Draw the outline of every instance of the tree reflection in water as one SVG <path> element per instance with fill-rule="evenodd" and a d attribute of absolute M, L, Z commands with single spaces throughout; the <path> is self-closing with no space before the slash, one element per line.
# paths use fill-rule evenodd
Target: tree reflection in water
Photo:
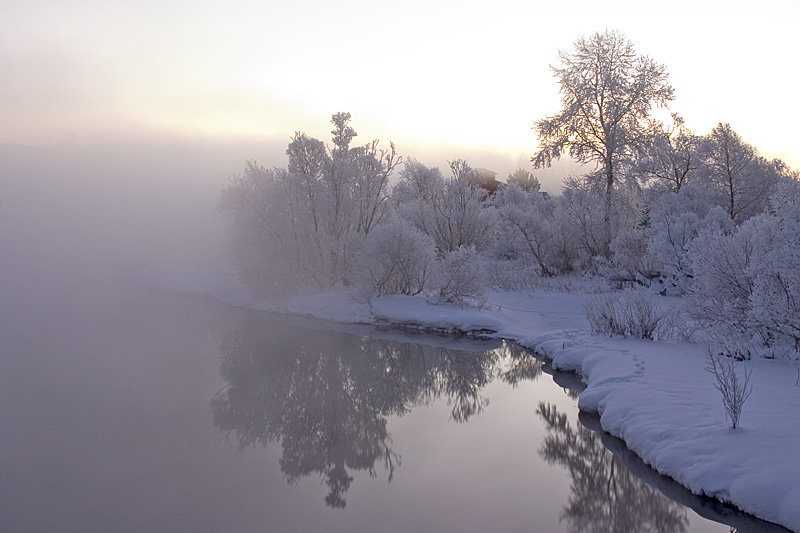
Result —
<path fill-rule="evenodd" d="M 376 464 L 385 466 L 390 482 L 401 457 L 393 451 L 387 427 L 387 416 L 402 416 L 413 407 L 444 398 L 451 407 L 451 419 L 461 423 L 480 413 L 489 402 L 481 394 L 482 389 L 496 377 L 515 386 L 520 381 L 536 379 L 541 373 L 541 363 L 515 344 L 505 344 L 499 349 L 470 352 L 326 331 L 318 332 L 283 323 L 278 326 L 255 314 L 223 338 L 220 348 L 222 354 L 221 373 L 227 384 L 211 401 L 215 425 L 229 436 L 234 435 L 239 449 L 279 442 L 282 450 L 279 465 L 290 484 L 313 473 L 320 475 L 330 490 L 324 501 L 331 507 L 343 508 L 346 504 L 345 495 L 354 479 L 348 471 L 364 470 L 376 476 Z"/>
<path fill-rule="evenodd" d="M 550 464 L 559 464 L 567 469 L 571 478 L 571 492 L 568 503 L 562 512 L 561 519 L 567 521 L 571 532 L 654 532 L 665 533 L 686 531 L 689 523 L 686 509 L 637 478 L 626 468 L 621 459 L 606 449 L 599 434 L 579 424 L 570 425 L 567 416 L 563 414 L 552 404 L 540 402 L 536 411 L 544 423 L 547 433 L 539 453 Z"/>

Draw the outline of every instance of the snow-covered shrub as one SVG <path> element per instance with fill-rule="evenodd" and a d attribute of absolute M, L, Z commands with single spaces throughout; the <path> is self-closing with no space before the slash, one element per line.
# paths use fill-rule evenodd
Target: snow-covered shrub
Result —
<path fill-rule="evenodd" d="M 439 169 L 434 167 L 428 167 L 413 158 L 407 158 L 399 174 L 399 178 L 391 193 L 392 202 L 397 206 L 408 204 L 416 200 L 426 203 L 430 203 L 440 194 L 444 187 L 444 178 Z"/>
<path fill-rule="evenodd" d="M 691 247 L 692 268 L 695 272 L 695 281 L 690 297 L 690 312 L 704 328 L 716 351 L 736 358 L 745 359 L 755 354 L 767 357 L 788 356 L 791 361 L 800 350 L 800 222 L 800 182 L 787 178 L 781 182 L 771 199 L 772 213 L 756 215 L 749 219 L 734 233 L 724 234 L 717 232 L 703 233 Z"/>
<path fill-rule="evenodd" d="M 437 268 L 436 284 L 440 301 L 455 304 L 461 306 L 482 306 L 486 298 L 486 280 L 481 257 L 473 246 L 465 246 L 445 254 L 439 261 Z"/>
<path fill-rule="evenodd" d="M 585 180 L 570 179 L 566 181 L 562 195 L 558 199 L 553 218 L 553 224 L 557 236 L 556 241 L 558 250 L 570 261 L 574 270 L 598 273 L 598 267 L 606 267 L 611 254 L 610 244 L 623 229 L 636 226 L 639 221 L 638 199 L 633 191 L 621 188 L 614 190 L 608 206 L 606 195 L 600 191 L 591 176 Z"/>
<path fill-rule="evenodd" d="M 610 244 L 612 254 L 610 271 L 608 276 L 611 281 L 622 284 L 629 283 L 634 283 L 650 287 L 651 281 L 659 275 L 660 267 L 648 250 L 644 228 L 630 228 L 621 231 Z"/>
<path fill-rule="evenodd" d="M 761 253 L 756 254 L 750 266 L 749 274 L 753 281 L 753 289 L 750 298 L 750 320 L 759 323 L 776 338 L 772 349 L 780 353 L 800 352 L 800 182 L 793 180 L 784 180 L 771 200 L 773 215 L 765 220 L 764 230 L 765 236 L 769 243 Z"/>
<path fill-rule="evenodd" d="M 741 376 L 737 371 L 736 362 L 732 359 L 721 354 L 709 353 L 707 370 L 715 375 L 715 387 L 721 393 L 726 413 L 726 419 L 730 420 L 733 429 L 739 426 L 743 405 L 752 392 L 752 385 L 750 381 L 752 369 L 745 369 Z"/>
<path fill-rule="evenodd" d="M 423 291 L 433 274 L 436 258 L 435 247 L 432 239 L 399 217 L 390 217 L 388 222 L 375 228 L 367 237 L 354 266 L 352 274 L 359 298 L 366 302 L 374 296 L 396 294 L 416 295 Z"/>
<path fill-rule="evenodd" d="M 535 266 L 541 276 L 550 277 L 559 273 L 562 266 L 557 258 L 556 229 L 553 223 L 554 201 L 548 199 L 536 190 L 525 190 L 516 183 L 511 184 L 498 190 L 490 199 L 490 203 L 496 210 L 498 217 L 498 237 L 495 242 L 495 252 L 498 257 L 516 260 L 522 263 L 523 267 Z"/>
<path fill-rule="evenodd" d="M 465 179 L 454 179 L 446 181 L 445 195 L 437 206 L 436 228 L 433 235 L 440 253 L 454 251 L 461 247 L 473 247 L 480 252 L 487 250 L 494 241 L 495 211 L 484 207 L 483 200 L 486 191 L 476 186 L 472 185 Z"/>
<path fill-rule="evenodd" d="M 677 312 L 671 308 L 664 310 L 654 301 L 654 296 L 645 290 L 625 290 L 620 297 L 613 294 L 598 295 L 588 300 L 585 306 L 585 313 L 593 332 L 614 335 L 632 336 L 637 338 L 654 340 L 667 338 L 675 335 L 678 318 Z"/>
<path fill-rule="evenodd" d="M 582 188 L 574 185 L 565 188 L 561 196 L 554 214 L 555 226 L 560 234 L 562 247 L 560 251 L 569 257 L 576 269 L 581 270 L 589 268 L 594 257 L 608 257 L 610 243 L 614 236 L 610 225 L 604 221 L 606 212 L 603 198 L 587 188 Z"/>
<path fill-rule="evenodd" d="M 671 308 L 664 310 L 656 302 L 652 294 L 644 290 L 630 290 L 624 292 L 620 304 L 620 314 L 628 335 L 644 339 L 661 339 L 673 336 L 677 319 L 676 311 Z"/>
<path fill-rule="evenodd" d="M 770 206 L 773 213 L 780 218 L 789 217 L 793 219 L 800 219 L 800 180 L 793 178 L 785 177 L 779 182 L 775 191 L 770 198 Z"/>
<path fill-rule="evenodd" d="M 473 246 L 479 251 L 487 250 L 493 243 L 494 211 L 484 207 L 483 202 L 485 190 L 471 184 L 469 178 L 471 170 L 464 163 L 453 168 L 461 169 L 459 175 L 446 180 L 443 179 L 438 169 L 426 167 L 415 161 L 406 164 L 400 175 L 400 180 L 393 191 L 392 198 L 400 215 L 408 220 L 420 230 L 433 238 L 440 255 L 457 249 L 462 246 Z"/>
<path fill-rule="evenodd" d="M 772 344 L 771 334 L 760 319 L 754 315 L 751 308 L 756 284 L 756 277 L 762 275 L 753 268 L 754 262 L 771 248 L 774 237 L 774 221 L 768 215 L 759 215 L 748 220 L 736 232 L 728 234 L 720 231 L 703 232 L 690 244 L 689 253 L 694 278 L 689 297 L 689 313 L 703 328 L 711 341 L 723 346 L 729 355 L 739 358 L 748 358 L 754 347 Z"/>
<path fill-rule="evenodd" d="M 676 193 L 666 193 L 660 196 L 650 217 L 646 237 L 649 258 L 648 263 L 661 269 L 661 279 L 666 293 L 682 295 L 687 292 L 693 277 L 689 255 L 689 246 L 701 231 L 719 231 L 727 234 L 734 230 L 733 222 L 723 209 L 713 205 L 706 190 L 689 185 L 682 188 Z"/>
<path fill-rule="evenodd" d="M 585 315 L 590 324 L 593 333 L 597 333 L 613 335 L 624 335 L 625 333 L 621 319 L 618 313 L 616 297 L 612 294 L 604 294 L 591 297 L 584 306 Z"/>

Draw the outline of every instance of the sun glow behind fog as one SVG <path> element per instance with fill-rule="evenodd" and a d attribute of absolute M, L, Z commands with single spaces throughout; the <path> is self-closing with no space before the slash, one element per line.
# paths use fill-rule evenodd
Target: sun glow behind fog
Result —
<path fill-rule="evenodd" d="M 790 125 L 800 120 L 797 108 L 784 103 L 792 100 L 797 74 L 786 67 L 793 45 L 790 25 L 800 12 L 794 3 L 766 0 L 756 10 L 734 4 L 680 2 L 652 8 L 624 0 L 598 5 L 587 0 L 571 4 L 568 12 L 553 3 L 413 1 L 401 5 L 353 0 L 342 2 L 234 2 L 221 7 L 214 3 L 145 1 L 132 5 L 84 0 L 66 5 L 33 0 L 0 9 L 0 63 L 6 68 L 0 92 L 0 143 L 47 144 L 74 130 L 83 142 L 151 131 L 225 138 L 272 136 L 288 139 L 295 130 L 328 140 L 332 112 L 350 111 L 361 142 L 377 137 L 403 146 L 448 147 L 443 158 L 465 157 L 477 151 L 511 155 L 531 154 L 537 145 L 532 121 L 559 110 L 558 87 L 547 66 L 579 36 L 608 28 L 621 28 L 639 50 L 666 65 L 678 97 L 671 108 L 683 115 L 694 132 L 704 134 L 723 120 L 769 157 L 782 157 L 793 167 L 800 167 L 800 154 Z M 464 154 L 452 152 L 461 145 Z"/>

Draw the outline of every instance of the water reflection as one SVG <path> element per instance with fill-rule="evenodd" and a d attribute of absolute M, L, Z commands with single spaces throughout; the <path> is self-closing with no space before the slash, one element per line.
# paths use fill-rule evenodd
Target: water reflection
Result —
<path fill-rule="evenodd" d="M 482 411 L 490 401 L 480 393 L 495 377 L 512 385 L 537 378 L 541 373 L 541 363 L 514 344 L 504 344 L 501 348 L 468 352 L 407 342 L 400 342 L 335 332 L 314 332 L 287 322 L 277 327 L 261 315 L 252 315 L 225 336 L 220 347 L 222 355 L 221 373 L 227 385 L 211 400 L 215 426 L 234 439 L 240 449 L 279 443 L 282 451 L 279 464 L 289 483 L 312 474 L 321 475 L 329 491 L 324 500 L 328 506 L 341 508 L 346 505 L 346 494 L 353 480 L 351 470 L 362 470 L 376 476 L 376 466 L 383 465 L 391 482 L 394 470 L 400 463 L 400 455 L 393 450 L 391 437 L 387 429 L 387 416 L 404 414 L 414 407 L 445 398 L 451 407 L 451 420 L 465 422 Z"/>
<path fill-rule="evenodd" d="M 599 434 L 579 424 L 571 425 L 568 421 L 568 417 L 551 404 L 539 402 L 537 413 L 545 425 L 547 433 L 539 452 L 543 459 L 552 464 L 558 464 L 568 470 L 571 480 L 569 501 L 563 510 L 560 519 L 567 521 L 570 532 L 650 532 L 669 533 L 686 531 L 689 524 L 686 508 L 667 498 L 657 490 L 638 479 L 626 468 L 621 459 L 607 450 Z"/>
<path fill-rule="evenodd" d="M 703 518 L 729 526 L 730 533 L 789 533 L 789 530 L 775 524 L 766 522 L 746 513 L 731 505 L 709 497 L 694 494 L 671 478 L 660 474 L 642 461 L 623 441 L 603 431 L 600 425 L 600 417 L 596 413 L 580 412 L 579 419 L 581 424 L 598 435 L 604 447 L 620 461 L 626 469 L 648 486 L 653 487 L 670 499 L 692 510 Z"/>

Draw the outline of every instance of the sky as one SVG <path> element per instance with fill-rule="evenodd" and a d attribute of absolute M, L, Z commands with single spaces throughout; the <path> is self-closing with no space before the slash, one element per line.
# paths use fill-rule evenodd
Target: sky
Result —
<path fill-rule="evenodd" d="M 621 29 L 640 52 L 666 65 L 676 96 L 670 109 L 683 115 L 693 132 L 705 135 L 719 122 L 725 122 L 768 157 L 780 157 L 793 168 L 800 168 L 800 149 L 795 126 L 800 120 L 800 106 L 794 105 L 798 85 L 796 21 L 800 19 L 800 3 L 791 0 L 735 1 L 677 0 L 666 2 L 573 0 L 569 3 L 509 0 L 477 1 L 408 0 L 401 2 L 354 0 L 233 0 L 224 3 L 201 0 L 72 0 L 0 0 L 0 143 L 36 145 L 119 143 L 170 136 L 229 142 L 261 140 L 285 144 L 296 130 L 328 141 L 332 113 L 349 110 L 360 140 L 394 140 L 405 157 L 436 153 L 448 160 L 470 154 L 472 166 L 492 167 L 497 156 L 525 164 L 538 145 L 532 122 L 559 110 L 558 86 L 549 69 L 560 49 L 569 50 L 578 37 L 607 29 Z M 267 161 L 281 167 L 285 161 Z"/>

